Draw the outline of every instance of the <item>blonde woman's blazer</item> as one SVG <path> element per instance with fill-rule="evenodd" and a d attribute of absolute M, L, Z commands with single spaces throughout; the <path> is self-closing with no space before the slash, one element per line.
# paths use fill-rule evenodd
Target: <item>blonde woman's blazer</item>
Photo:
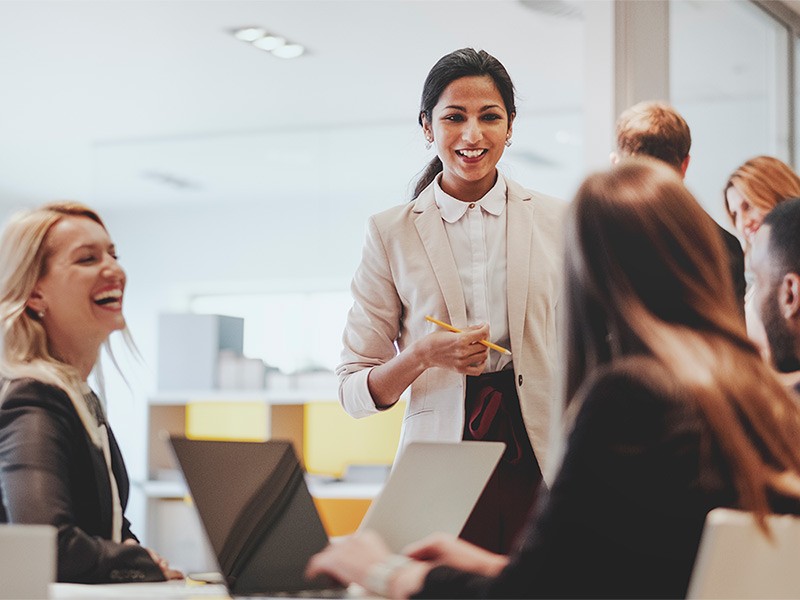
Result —
<path fill-rule="evenodd" d="M 340 403 L 350 415 L 361 418 L 378 412 L 367 387 L 369 370 L 390 360 L 400 350 L 437 328 L 423 318 L 428 314 L 462 328 L 467 326 L 464 294 L 444 225 L 434 199 L 433 185 L 428 187 L 413 201 L 370 217 L 362 259 L 351 284 L 354 301 L 344 330 L 341 363 L 338 367 Z M 525 425 L 540 466 L 546 468 L 552 406 L 558 395 L 557 310 L 562 289 L 563 221 L 565 202 L 527 190 L 507 178 L 507 293 L 509 329 L 517 389 Z M 399 449 L 411 441 L 457 441 L 463 438 L 465 376 L 452 370 L 431 367 L 411 384 Z"/>

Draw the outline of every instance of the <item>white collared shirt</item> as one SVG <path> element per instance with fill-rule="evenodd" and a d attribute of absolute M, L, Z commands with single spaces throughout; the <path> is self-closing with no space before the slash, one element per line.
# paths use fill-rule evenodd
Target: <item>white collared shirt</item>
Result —
<path fill-rule="evenodd" d="M 465 297 L 467 320 L 470 325 L 490 323 L 490 341 L 510 350 L 507 298 L 507 187 L 505 179 L 499 173 L 495 185 L 477 202 L 470 203 L 461 201 L 445 193 L 440 186 L 441 173 L 434 181 L 434 197 L 440 212 L 455 260 Z M 510 365 L 512 357 L 490 350 L 485 372 L 501 371 Z"/>

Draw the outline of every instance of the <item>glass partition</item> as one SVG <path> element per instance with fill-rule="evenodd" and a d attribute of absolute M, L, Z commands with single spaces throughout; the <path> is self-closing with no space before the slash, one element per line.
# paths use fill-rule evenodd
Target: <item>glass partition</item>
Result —
<path fill-rule="evenodd" d="M 712 216 L 725 226 L 729 226 L 723 207 L 722 188 L 730 173 L 748 158 L 761 154 L 773 155 L 785 160 L 789 160 L 789 56 L 789 33 L 784 25 L 748 0 L 735 0 L 724 2 L 701 0 L 672 0 L 670 7 L 670 94 L 673 103 L 685 117 L 691 129 L 693 141 L 686 183 Z"/>

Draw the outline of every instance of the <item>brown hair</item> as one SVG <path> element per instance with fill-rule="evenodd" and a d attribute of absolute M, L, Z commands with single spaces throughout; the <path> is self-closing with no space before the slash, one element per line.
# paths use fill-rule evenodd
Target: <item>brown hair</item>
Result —
<path fill-rule="evenodd" d="M 567 225 L 566 274 L 567 365 L 564 388 L 568 398 L 575 397 L 581 384 L 598 368 L 633 356 L 648 357 L 658 362 L 685 389 L 720 446 L 732 472 L 742 508 L 754 511 L 763 525 L 763 516 L 769 511 L 768 496 L 773 489 L 800 498 L 800 411 L 763 361 L 747 337 L 737 309 L 723 244 L 715 226 L 674 171 L 657 161 L 628 158 L 609 171 L 592 175 L 583 182 L 571 207 Z"/>
<path fill-rule="evenodd" d="M 691 146 L 691 135 L 688 125 L 681 115 L 668 103 L 653 101 L 637 103 L 623 112 L 618 119 L 616 125 L 617 147 L 619 153 L 623 155 L 644 155 L 659 159 L 680 170 L 683 162 L 689 154 Z"/>
<path fill-rule="evenodd" d="M 748 160 L 735 170 L 728 179 L 723 190 L 723 201 L 726 212 L 733 223 L 734 217 L 728 208 L 727 197 L 728 188 L 733 187 L 753 206 L 766 214 L 779 203 L 786 199 L 800 196 L 800 177 L 784 162 L 774 157 L 761 155 Z"/>

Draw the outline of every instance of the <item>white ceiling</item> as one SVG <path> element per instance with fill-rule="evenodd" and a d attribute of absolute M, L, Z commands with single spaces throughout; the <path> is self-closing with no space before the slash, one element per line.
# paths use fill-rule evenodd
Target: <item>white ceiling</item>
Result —
<path fill-rule="evenodd" d="M 583 101 L 591 102 L 591 90 L 583 90 L 584 68 L 595 68 L 585 53 L 581 0 L 0 0 L 0 204 L 8 206 L 72 197 L 102 208 L 135 205 L 282 201 L 319 196 L 334 200 L 380 196 L 393 204 L 431 154 L 424 151 L 416 117 L 423 78 L 437 58 L 458 47 L 487 48 L 505 64 L 517 85 L 518 103 L 515 142 L 504 160 L 519 168 L 514 174 L 548 192 L 549 180 L 580 179 Z M 672 72 L 673 100 L 680 104 L 750 97 L 763 93 L 764 56 L 771 56 L 771 36 L 751 35 L 753 8 L 745 3 L 734 11 L 726 1 L 688 0 L 675 4 L 674 62 L 693 66 Z M 257 24 L 308 46 L 310 54 L 297 60 L 280 60 L 232 38 L 230 29 Z M 789 0 L 786 5 L 800 13 L 800 0 Z"/>
<path fill-rule="evenodd" d="M 520 115 L 543 111 L 555 114 L 578 111 L 582 103 L 581 21 L 558 13 L 568 3 L 502 0 L 416 1 L 411 0 L 79 1 L 0 0 L 0 202 L 19 204 L 65 197 L 79 198 L 99 207 L 145 202 L 254 200 L 272 194 L 316 194 L 331 190 L 377 189 L 388 168 L 402 173 L 406 183 L 426 159 L 415 120 L 424 75 L 439 56 L 461 46 L 485 47 L 502 60 L 516 80 Z M 231 28 L 258 24 L 309 47 L 309 55 L 296 60 L 280 60 L 230 37 Z"/>

